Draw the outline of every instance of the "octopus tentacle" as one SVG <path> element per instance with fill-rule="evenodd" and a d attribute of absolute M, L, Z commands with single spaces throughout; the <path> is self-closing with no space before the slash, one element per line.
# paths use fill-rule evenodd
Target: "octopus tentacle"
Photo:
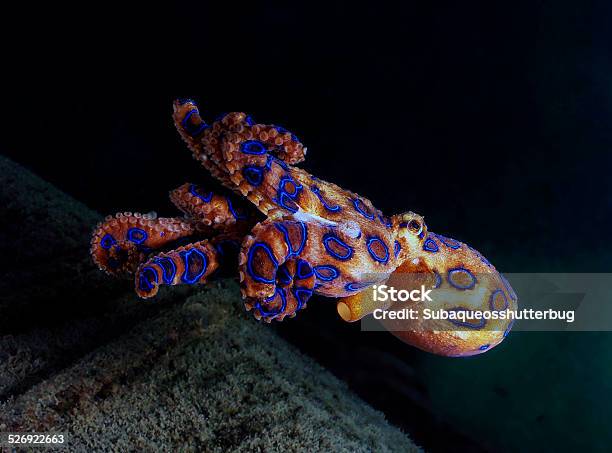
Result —
<path fill-rule="evenodd" d="M 217 179 L 228 188 L 232 188 L 232 184 L 221 163 L 222 159 L 220 147 L 222 130 L 217 121 L 212 125 L 208 125 L 201 117 L 197 105 L 191 99 L 179 99 L 174 101 L 173 106 L 173 118 L 176 128 L 196 159 L 200 161 L 205 168 Z"/>
<path fill-rule="evenodd" d="M 255 124 L 250 117 L 243 113 L 237 112 L 224 115 L 210 125 L 206 124 L 200 115 L 197 105 L 191 100 L 175 100 L 173 118 L 178 131 L 193 153 L 195 158 L 201 161 L 204 166 L 227 187 L 234 189 L 234 183 L 229 180 L 236 170 L 236 165 L 228 165 L 234 158 L 228 155 L 233 145 L 240 144 L 241 151 L 247 156 L 251 156 L 244 164 L 262 165 L 267 161 L 255 157 L 269 154 L 287 164 L 296 164 L 304 160 L 306 150 L 296 136 L 280 126 L 271 125 Z"/>
<path fill-rule="evenodd" d="M 95 227 L 92 237 L 90 253 L 94 261 L 99 268 L 112 275 L 121 276 L 131 275 L 146 256 L 152 251 L 185 237 L 193 235 L 198 229 L 198 225 L 188 219 L 172 218 L 156 218 L 155 214 L 145 214 L 127 212 L 109 216 Z"/>
<path fill-rule="evenodd" d="M 239 257 L 239 272 L 243 297 L 246 297 L 245 305 L 248 310 L 253 310 L 255 317 L 269 322 L 273 319 L 281 321 L 287 316 L 291 317 L 306 306 L 307 301 L 311 297 L 315 283 L 315 275 L 311 265 L 304 256 L 303 252 L 308 240 L 307 226 L 302 222 L 288 218 L 278 221 L 268 220 L 257 225 L 249 236 L 245 237 Z"/>
<path fill-rule="evenodd" d="M 236 224 L 252 226 L 253 222 L 252 213 L 243 207 L 242 202 L 236 200 L 232 197 L 216 194 L 198 185 L 189 183 L 186 183 L 170 192 L 170 199 L 174 205 L 188 216 L 192 218 L 197 222 L 216 229 L 226 229 L 227 226 Z"/>
<path fill-rule="evenodd" d="M 340 298 L 337 301 L 336 309 L 339 315 L 345 322 L 354 322 L 359 320 L 365 316 L 372 313 L 376 309 L 381 309 L 385 310 L 391 306 L 391 303 L 384 303 L 377 301 L 373 301 L 372 297 L 367 297 L 365 293 L 359 293 L 354 295 Z M 372 285 L 368 285 L 368 288 Z"/>
<path fill-rule="evenodd" d="M 135 274 L 135 287 L 137 295 L 142 298 L 149 298 L 156 295 L 160 285 L 205 284 L 208 277 L 219 267 L 219 251 L 206 239 L 165 253 L 161 253 L 151 257 L 140 265 Z"/>

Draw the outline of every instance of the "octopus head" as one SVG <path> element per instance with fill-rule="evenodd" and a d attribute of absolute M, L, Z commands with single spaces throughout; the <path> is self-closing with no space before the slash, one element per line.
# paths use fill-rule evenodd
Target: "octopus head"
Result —
<path fill-rule="evenodd" d="M 445 356 L 465 356 L 479 354 L 489 350 L 503 341 L 512 327 L 512 319 L 508 312 L 516 310 L 518 300 L 516 294 L 504 276 L 478 251 L 464 243 L 429 231 L 423 238 L 420 250 L 413 251 L 413 255 L 404 261 L 392 275 L 387 284 L 396 288 L 413 288 L 421 285 L 432 290 L 430 300 L 399 302 L 392 309 L 413 308 L 424 314 L 426 308 L 434 316 L 442 317 L 426 319 L 421 315 L 418 320 L 386 322 L 385 326 L 399 339 L 422 350 Z"/>
<path fill-rule="evenodd" d="M 512 326 L 512 318 L 509 313 L 517 309 L 517 296 L 508 282 L 484 256 L 465 243 L 428 231 L 420 216 L 412 213 L 398 215 L 394 220 L 397 224 L 397 239 L 402 245 L 402 254 L 398 256 L 400 264 L 385 283 L 387 296 L 390 288 L 407 294 L 419 289 L 428 293 L 429 298 L 396 300 L 380 297 L 379 291 L 366 291 L 342 300 L 338 310 L 344 320 L 354 321 L 378 309 L 405 313 L 412 308 L 419 315 L 415 318 L 387 319 L 380 320 L 385 328 L 402 341 L 425 351 L 444 356 L 465 356 L 478 354 L 490 350 L 506 337 Z"/>

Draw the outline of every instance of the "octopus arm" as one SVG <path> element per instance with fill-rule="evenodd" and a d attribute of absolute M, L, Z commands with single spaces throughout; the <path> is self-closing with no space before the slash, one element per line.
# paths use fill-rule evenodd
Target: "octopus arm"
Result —
<path fill-rule="evenodd" d="M 218 230 L 225 230 L 229 227 L 236 228 L 251 227 L 254 223 L 254 221 L 251 210 L 246 209 L 241 201 L 232 196 L 220 195 L 208 190 L 197 184 L 186 183 L 170 192 L 170 199 L 174 205 L 197 223 Z"/>
<path fill-rule="evenodd" d="M 142 298 L 149 298 L 156 295 L 160 285 L 205 284 L 210 276 L 219 266 L 219 250 L 207 240 L 203 240 L 163 253 L 152 256 L 139 266 L 135 275 L 135 287 L 137 295 Z"/>
<path fill-rule="evenodd" d="M 288 316 L 292 317 L 300 310 L 306 308 L 306 304 L 312 294 L 315 283 L 315 275 L 311 264 L 308 259 L 309 255 L 308 250 L 311 242 L 312 226 L 290 217 L 279 219 L 269 219 L 255 226 L 251 234 L 246 237 L 243 243 L 239 257 L 239 275 L 246 308 L 253 311 L 255 317 L 269 322 L 274 319 L 279 321 Z"/>
<path fill-rule="evenodd" d="M 94 261 L 100 269 L 116 276 L 127 276 L 132 275 L 140 263 L 153 251 L 186 237 L 193 235 L 198 229 L 197 224 L 190 220 L 177 218 L 158 218 L 153 214 L 145 214 L 127 212 L 109 216 L 95 227 L 92 237 L 90 253 Z"/>

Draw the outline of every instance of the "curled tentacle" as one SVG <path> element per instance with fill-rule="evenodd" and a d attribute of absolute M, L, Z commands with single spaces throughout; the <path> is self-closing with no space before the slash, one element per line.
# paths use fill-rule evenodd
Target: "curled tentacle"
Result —
<path fill-rule="evenodd" d="M 248 227 L 252 226 L 253 220 L 252 212 L 246 209 L 240 200 L 236 200 L 232 197 L 216 194 L 196 184 L 186 183 L 170 192 L 170 199 L 174 205 L 197 222 L 211 227 L 218 230 L 224 230 L 226 226 L 234 225 Z"/>
<path fill-rule="evenodd" d="M 156 218 L 154 214 L 144 214 L 125 212 L 108 217 L 95 228 L 92 236 L 90 252 L 94 261 L 99 268 L 112 275 L 121 276 L 132 275 L 145 256 L 152 251 L 181 238 L 192 235 L 197 230 L 197 226 L 189 220 L 176 218 Z"/>
<path fill-rule="evenodd" d="M 151 257 L 139 266 L 135 275 L 135 286 L 137 295 L 142 298 L 149 298 L 156 295 L 160 285 L 205 284 L 207 279 L 219 266 L 218 250 L 206 240 L 204 240 L 163 253 Z"/>
<path fill-rule="evenodd" d="M 249 123 L 248 118 L 244 113 L 232 113 L 225 116 L 221 123 L 228 130 L 225 135 L 225 142 L 231 144 L 240 144 L 239 151 L 243 154 L 254 156 L 266 152 L 270 153 L 287 164 L 294 165 L 305 160 L 306 149 L 301 142 L 292 134 L 279 126 Z M 229 157 L 227 146 L 223 150 L 225 158 Z"/>
<path fill-rule="evenodd" d="M 239 258 L 241 284 L 246 308 L 253 311 L 255 317 L 269 322 L 273 319 L 282 320 L 286 316 L 292 316 L 305 307 L 312 294 L 315 282 L 315 276 L 311 264 L 301 256 L 308 239 L 306 225 L 302 222 L 294 220 L 283 220 L 281 221 L 267 221 L 257 225 L 253 230 L 253 236 L 247 236 L 243 243 Z"/>
<path fill-rule="evenodd" d="M 239 112 L 229 113 L 219 118 L 210 125 L 206 124 L 201 117 L 197 105 L 191 100 L 175 100 L 173 118 L 178 131 L 193 152 L 195 158 L 201 161 L 208 170 L 227 187 L 234 189 L 236 176 L 230 180 L 237 171 L 241 174 L 246 169 L 247 174 L 252 168 L 265 166 L 268 156 L 273 156 L 287 164 L 296 164 L 304 160 L 306 150 L 296 136 L 280 126 L 272 125 L 255 124 L 249 115 Z"/>
<path fill-rule="evenodd" d="M 205 123 L 201 117 L 197 105 L 191 99 L 179 99 L 174 101 L 173 108 L 173 119 L 177 130 L 192 152 L 194 157 L 201 162 L 204 167 L 217 179 L 227 187 L 231 188 L 232 184 L 222 164 L 221 145 L 221 128 L 216 124 L 212 127 Z"/>

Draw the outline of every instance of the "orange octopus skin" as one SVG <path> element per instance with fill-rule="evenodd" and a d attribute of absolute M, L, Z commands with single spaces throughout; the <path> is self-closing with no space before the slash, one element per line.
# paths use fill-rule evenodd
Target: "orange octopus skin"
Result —
<path fill-rule="evenodd" d="M 422 216 L 411 212 L 385 217 L 368 199 L 317 178 L 294 166 L 304 160 L 307 150 L 295 136 L 279 126 L 256 124 L 245 113 L 229 113 L 208 125 L 203 120 L 195 103 L 189 99 L 174 102 L 174 123 L 196 159 L 224 186 L 252 203 L 265 218 L 257 224 L 254 215 L 238 209 L 239 201 L 217 195 L 189 183 L 171 192 L 171 200 L 185 215 L 185 219 L 157 219 L 130 214 L 108 219 L 96 229 L 92 243 L 92 256 L 101 268 L 116 275 L 134 275 L 138 296 L 152 297 L 160 284 L 203 284 L 229 253 L 223 250 L 223 242 L 241 242 L 238 254 L 238 272 L 246 308 L 257 318 L 268 322 L 295 316 L 306 304 L 313 293 L 341 298 L 337 306 L 339 315 L 346 321 L 355 321 L 383 306 L 367 297 L 364 291 L 373 285 L 406 275 L 418 275 L 437 286 L 436 308 L 471 310 L 489 306 L 495 309 L 516 309 L 516 296 L 507 282 L 483 256 L 465 244 L 428 232 Z M 449 321 L 441 321 L 433 330 L 418 322 L 413 325 L 389 325 L 394 335 L 409 344 L 433 353 L 450 356 L 472 355 L 491 349 L 505 337 L 511 325 L 506 321 L 454 330 Z"/>

